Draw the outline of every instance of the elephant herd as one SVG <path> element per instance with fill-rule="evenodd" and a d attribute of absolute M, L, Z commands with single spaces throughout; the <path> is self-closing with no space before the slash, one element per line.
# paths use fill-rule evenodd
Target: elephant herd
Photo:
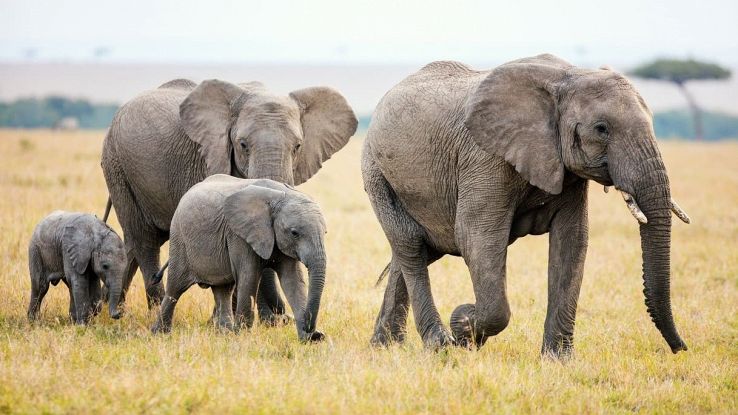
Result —
<path fill-rule="evenodd" d="M 375 110 L 364 142 L 361 165 L 365 190 L 393 254 L 386 270 L 387 286 L 370 343 L 381 346 L 404 341 L 409 309 L 425 346 L 434 349 L 450 346 L 478 347 L 507 327 L 511 314 L 506 291 L 506 248 L 522 236 L 549 233 L 548 302 L 541 353 L 561 358 L 571 355 L 576 311 L 588 241 L 587 195 L 589 180 L 618 189 L 640 226 L 645 301 L 648 313 L 674 354 L 688 348 L 675 327 L 670 300 L 671 212 L 688 224 L 690 219 L 671 198 L 669 180 L 655 139 L 651 111 L 628 79 L 610 69 L 582 69 L 548 54 L 511 61 L 489 71 L 478 71 L 455 61 L 432 62 L 400 82 L 385 94 Z M 331 87 L 312 87 L 277 96 L 256 81 L 239 85 L 212 79 L 198 84 L 180 78 L 139 95 L 118 109 L 104 142 L 101 162 L 110 198 L 103 221 L 88 214 L 55 211 L 37 226 L 28 249 L 32 287 L 28 318 L 35 319 L 48 286 L 63 281 L 70 290 L 70 313 L 75 322 L 84 324 L 108 302 L 111 317 L 119 318 L 133 275 L 140 267 L 150 308 L 161 304 L 152 332 L 169 332 L 179 295 L 193 285 L 211 289 L 215 300 L 213 323 L 229 331 L 251 326 L 257 317 L 268 326 L 291 320 L 278 286 L 284 291 L 301 341 L 319 341 L 325 336 L 316 328 L 327 263 L 324 241 L 327 225 L 316 202 L 293 187 L 310 179 L 333 154 L 343 148 L 358 127 L 355 114 L 343 96 Z M 427 266 L 447 254 L 463 257 L 471 275 L 476 302 L 460 305 L 451 313 L 449 329 L 443 324 L 432 297 Z M 123 242 L 105 222 L 112 205 L 125 235 Z M 162 269 L 158 252 L 165 241 L 170 240 L 170 261 Z M 306 285 L 299 263 L 306 265 L 309 279 Z M 160 282 L 168 265 L 166 288 Z"/>

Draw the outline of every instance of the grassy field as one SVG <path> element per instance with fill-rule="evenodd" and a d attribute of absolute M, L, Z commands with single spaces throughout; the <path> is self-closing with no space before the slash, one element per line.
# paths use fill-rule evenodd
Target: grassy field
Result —
<path fill-rule="evenodd" d="M 98 162 L 103 132 L 56 133 L 0 130 L 0 271 L 0 413 L 169 413 L 173 412 L 218 413 L 485 413 L 496 412 L 575 413 L 735 413 L 738 402 L 738 142 L 707 144 L 666 142 L 661 145 L 672 183 L 672 195 L 693 218 L 690 226 L 675 220 L 672 245 L 673 299 L 676 322 L 690 350 L 673 356 L 646 314 L 642 292 L 640 249 L 637 225 L 617 193 L 604 194 L 600 186 L 590 187 L 590 245 L 578 313 L 574 359 L 564 364 L 539 358 L 546 303 L 547 237 L 525 237 L 510 248 L 508 263 L 508 289 L 513 316 L 509 327 L 478 351 L 452 349 L 436 353 L 424 350 L 411 318 L 407 344 L 378 350 L 368 344 L 384 289 L 373 284 L 389 258 L 389 247 L 363 191 L 359 166 L 361 139 L 355 139 L 301 189 L 318 199 L 327 218 L 329 266 L 319 326 L 330 338 L 322 344 L 300 345 L 294 327 L 258 328 L 237 335 L 220 333 L 208 324 L 213 302 L 210 292 L 194 286 L 179 300 L 172 335 L 151 336 L 148 329 L 155 315 L 146 309 L 142 280 L 136 275 L 129 298 L 127 315 L 120 321 L 110 320 L 105 310 L 89 327 L 75 327 L 67 319 L 68 295 L 63 285 L 51 288 L 43 307 L 41 322 L 31 326 L 25 316 L 30 290 L 26 248 L 35 223 L 54 209 L 103 213 L 107 192 Z M 434 296 L 445 322 L 456 305 L 474 300 L 468 273 L 461 259 L 448 257 L 430 267 Z"/>

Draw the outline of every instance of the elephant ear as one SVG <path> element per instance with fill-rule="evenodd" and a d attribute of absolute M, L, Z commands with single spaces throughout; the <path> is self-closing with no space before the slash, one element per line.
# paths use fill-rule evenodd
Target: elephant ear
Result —
<path fill-rule="evenodd" d="M 218 80 L 206 80 L 195 88 L 180 105 L 180 117 L 185 131 L 189 138 L 200 145 L 200 152 L 207 165 L 208 175 L 219 174 L 231 174 L 231 163 L 230 159 L 231 147 L 229 131 L 234 119 L 248 95 L 247 91 L 234 84 Z"/>
<path fill-rule="evenodd" d="M 274 248 L 275 238 L 272 216 L 272 208 L 279 200 L 285 196 L 284 192 L 274 190 L 252 185 L 227 197 L 224 206 L 224 213 L 228 227 L 239 237 L 245 240 L 262 259 L 269 259 Z"/>
<path fill-rule="evenodd" d="M 95 243 L 95 236 L 93 230 L 87 227 L 70 224 L 65 227 L 62 236 L 62 248 L 65 254 L 69 259 L 74 270 L 79 274 L 84 274 L 92 257 L 92 253 Z"/>
<path fill-rule="evenodd" d="M 551 55 L 540 55 L 506 63 L 493 70 L 480 84 L 467 103 L 465 124 L 475 142 L 488 153 L 502 157 L 516 169 L 521 176 L 533 185 L 551 194 L 559 194 L 563 188 L 564 166 L 560 155 L 558 135 L 558 118 L 556 104 L 557 84 L 566 77 L 567 71 L 572 65 Z"/>
<path fill-rule="evenodd" d="M 301 119 L 304 141 L 296 157 L 293 170 L 294 184 L 298 185 L 306 181 L 320 169 L 323 162 L 327 160 L 336 152 L 345 146 L 357 129 L 358 121 L 352 109 L 343 96 L 334 89 L 326 87 L 313 87 L 294 91 L 289 96 L 298 103 L 301 110 Z"/>

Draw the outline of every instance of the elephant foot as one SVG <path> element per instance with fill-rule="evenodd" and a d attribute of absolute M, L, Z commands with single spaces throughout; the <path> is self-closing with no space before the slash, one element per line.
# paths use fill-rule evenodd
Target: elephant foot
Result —
<path fill-rule="evenodd" d="M 151 328 L 151 332 L 154 334 L 167 334 L 171 332 L 171 327 L 170 325 L 166 325 L 160 322 L 156 322 Z"/>
<path fill-rule="evenodd" d="M 320 342 L 326 339 L 326 338 L 325 334 L 317 330 L 311 333 L 300 333 L 299 338 L 300 336 L 300 341 L 304 343 L 311 343 Z"/>
<path fill-rule="evenodd" d="M 562 336 L 560 335 L 553 338 L 548 338 L 548 336 L 544 336 L 544 341 L 541 350 L 541 355 L 544 357 L 550 358 L 555 360 L 566 361 L 572 358 L 573 354 L 573 340 L 571 336 Z"/>
<path fill-rule="evenodd" d="M 273 313 L 265 316 L 261 315 L 259 321 L 262 325 L 269 327 L 278 327 L 288 325 L 294 322 L 294 317 L 287 314 L 275 314 Z"/>
<path fill-rule="evenodd" d="M 481 347 L 485 339 L 479 333 L 475 333 L 474 322 L 476 320 L 475 311 L 475 306 L 472 304 L 464 304 L 457 307 L 453 312 L 450 319 L 450 326 L 457 345 L 464 348 L 471 349 L 474 347 Z"/>
<path fill-rule="evenodd" d="M 236 332 L 237 328 L 233 321 L 217 321 L 216 319 L 215 325 L 220 331 L 227 332 Z"/>
<path fill-rule="evenodd" d="M 370 344 L 375 347 L 386 347 L 393 343 L 404 343 L 405 339 L 405 330 L 394 330 L 388 327 L 378 326 L 375 331 L 370 341 Z"/>
<path fill-rule="evenodd" d="M 443 325 L 439 323 L 430 329 L 424 337 L 423 335 L 423 343 L 426 348 L 432 350 L 439 350 L 456 344 L 454 337 Z"/>
<path fill-rule="evenodd" d="M 146 288 L 146 292 L 148 305 L 148 308 L 151 309 L 161 304 L 165 294 L 164 285 L 160 282 L 150 286 Z"/>

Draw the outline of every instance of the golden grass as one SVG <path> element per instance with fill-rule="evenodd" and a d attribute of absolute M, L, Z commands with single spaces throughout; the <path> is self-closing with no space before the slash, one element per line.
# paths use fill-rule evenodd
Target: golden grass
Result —
<path fill-rule="evenodd" d="M 262 413 L 481 413 L 496 412 L 581 413 L 615 412 L 679 413 L 734 412 L 738 402 L 738 142 L 711 144 L 664 142 L 661 147 L 671 176 L 673 195 L 693 218 L 690 226 L 675 222 L 673 236 L 673 301 L 677 325 L 691 350 L 673 356 L 645 313 L 640 274 L 640 250 L 637 226 L 617 193 L 604 194 L 599 186 L 591 186 L 590 245 L 579 307 L 575 341 L 576 357 L 565 364 L 539 358 L 546 303 L 547 237 L 525 237 L 510 248 L 508 264 L 509 296 L 513 315 L 510 326 L 478 351 L 452 349 L 437 353 L 424 350 L 410 318 L 407 344 L 377 351 L 367 344 L 384 290 L 373 285 L 389 257 L 389 247 L 372 212 L 361 183 L 359 163 L 361 140 L 355 139 L 301 189 L 318 199 L 328 221 L 329 272 L 319 324 L 330 340 L 311 346 L 298 343 L 294 327 L 258 328 L 237 335 L 220 333 L 207 323 L 212 307 L 211 293 L 193 286 L 182 298 L 176 310 L 173 334 L 153 336 L 147 331 L 155 316 L 146 309 L 141 277 L 136 275 L 129 298 L 127 315 L 120 321 L 110 320 L 105 310 L 88 328 L 75 327 L 67 320 L 68 293 L 63 285 L 52 288 L 44 304 L 41 322 L 32 326 L 24 318 L 30 290 L 27 263 L 27 242 L 37 221 L 54 209 L 103 213 L 107 193 L 99 164 L 102 132 L 56 133 L 0 130 L 0 268 L 4 272 L 0 292 L 0 412 L 106 413 L 233 412 Z M 431 266 L 434 295 L 444 321 L 459 303 L 474 301 L 468 273 L 461 259 L 448 257 Z"/>

